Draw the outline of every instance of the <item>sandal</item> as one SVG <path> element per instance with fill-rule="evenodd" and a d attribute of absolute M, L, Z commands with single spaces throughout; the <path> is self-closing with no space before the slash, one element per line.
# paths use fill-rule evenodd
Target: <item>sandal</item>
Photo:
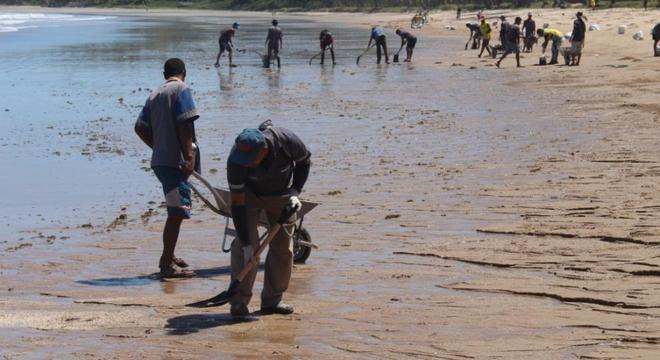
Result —
<path fill-rule="evenodd" d="M 173 259 L 173 263 L 177 266 L 181 268 L 188 268 L 189 266 L 182 258 L 174 257 Z"/>
<path fill-rule="evenodd" d="M 184 278 L 193 277 L 195 274 L 191 271 L 177 268 L 173 267 L 169 267 L 165 268 L 161 268 L 159 273 L 160 277 L 164 279 L 167 278 Z"/>

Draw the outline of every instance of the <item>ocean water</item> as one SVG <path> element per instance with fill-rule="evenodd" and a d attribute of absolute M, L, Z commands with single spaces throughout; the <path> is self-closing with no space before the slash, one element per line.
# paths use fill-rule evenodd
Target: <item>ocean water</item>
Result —
<path fill-rule="evenodd" d="M 53 27 L 60 26 L 67 22 L 75 22 L 79 21 L 90 22 L 95 22 L 102 21 L 114 18 L 113 16 L 85 16 L 65 14 L 22 13 L 4 13 L 0 12 L 0 32 L 14 32 L 26 29 L 44 27 Z"/>
<path fill-rule="evenodd" d="M 176 17 L 170 18 L 33 14 L 0 14 L 0 61 L 5 68 L 0 95 L 0 184 L 3 193 L 0 211 L 0 236 L 10 242 L 24 235 L 20 232 L 95 224 L 109 224 L 120 211 L 134 218 L 163 199 L 158 183 L 148 168 L 149 152 L 132 131 L 135 120 L 150 91 L 163 83 L 162 64 L 168 57 L 180 57 L 187 63 L 188 79 L 201 115 L 197 128 L 205 174 L 220 187 L 226 183 L 223 168 L 234 137 L 243 127 L 254 127 L 266 119 L 295 130 L 318 156 L 316 174 L 331 180 L 332 168 L 327 166 L 368 145 L 374 154 L 414 154 L 441 140 L 441 146 L 459 150 L 443 154 L 448 161 L 470 161 L 490 152 L 488 131 L 478 128 L 440 139 L 436 133 L 407 145 L 405 149 L 396 149 L 378 141 L 376 135 L 387 124 L 422 110 L 442 114 L 457 119 L 469 119 L 480 125 L 482 116 L 505 118 L 510 110 L 505 101 L 512 96 L 524 103 L 528 93 L 502 93 L 497 86 L 498 76 L 495 72 L 447 66 L 439 67 L 404 64 L 376 66 L 373 51 L 364 56 L 358 67 L 354 59 L 367 45 L 369 29 L 351 28 L 341 24 L 315 23 L 302 16 L 283 17 L 284 42 L 282 69 L 262 69 L 260 57 L 271 18 L 266 16 L 240 17 Z M 238 20 L 241 24 L 235 44 L 247 51 L 236 55 L 237 68 L 228 69 L 225 57 L 219 70 L 214 68 L 219 30 Z M 308 65 L 309 58 L 318 52 L 318 33 L 326 27 L 335 35 L 338 66 Z M 460 40 L 427 40 L 421 32 L 415 57 L 440 59 L 444 53 L 462 45 Z M 392 29 L 388 29 L 390 51 L 399 47 Z M 512 125 L 509 120 L 489 125 L 492 131 Z M 464 146 L 469 143 L 486 145 Z"/>

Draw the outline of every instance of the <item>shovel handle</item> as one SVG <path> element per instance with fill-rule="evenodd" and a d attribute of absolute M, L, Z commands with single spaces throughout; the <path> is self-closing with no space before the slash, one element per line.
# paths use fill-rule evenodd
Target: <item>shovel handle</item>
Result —
<path fill-rule="evenodd" d="M 236 278 L 239 282 L 243 280 L 252 269 L 258 265 L 257 260 L 261 254 L 273 239 L 283 227 L 285 222 L 294 214 L 297 210 L 287 206 L 282 212 L 278 221 L 270 230 L 268 235 L 266 239 L 262 241 L 248 262 L 241 271 Z"/>

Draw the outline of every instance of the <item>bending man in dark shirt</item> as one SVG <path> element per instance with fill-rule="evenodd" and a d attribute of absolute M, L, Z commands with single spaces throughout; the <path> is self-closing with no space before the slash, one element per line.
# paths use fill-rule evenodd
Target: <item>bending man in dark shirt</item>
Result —
<path fill-rule="evenodd" d="M 335 59 L 334 48 L 334 39 L 331 33 L 327 30 L 322 30 L 319 37 L 321 51 L 321 65 L 324 65 L 325 52 L 328 48 L 330 51 L 333 65 L 336 65 Z"/>
<path fill-rule="evenodd" d="M 468 48 L 469 43 L 472 41 L 472 46 L 471 44 L 472 49 L 477 49 L 479 43 L 481 39 L 481 29 L 479 24 L 477 23 L 466 23 L 466 27 L 470 30 L 470 35 L 468 41 L 465 46 L 465 50 L 469 49 Z"/>
<path fill-rule="evenodd" d="M 416 44 L 417 38 L 408 32 L 397 29 L 395 33 L 401 37 L 401 47 L 406 46 L 406 58 L 403 62 L 410 62 L 413 54 L 413 50 Z"/>
<path fill-rule="evenodd" d="M 231 260 L 232 278 L 236 278 L 259 244 L 259 235 L 257 231 L 258 219 L 263 211 L 271 225 L 275 225 L 283 209 L 288 205 L 299 208 L 301 204 L 298 198 L 307 179 L 311 163 L 310 159 L 311 155 L 304 143 L 290 130 L 272 126 L 268 120 L 258 129 L 250 128 L 245 130 L 237 137 L 228 159 L 227 168 L 227 175 L 231 196 L 231 207 L 233 222 L 239 238 L 232 243 Z M 263 290 L 261 296 L 261 313 L 291 314 L 294 308 L 282 302 L 282 297 L 289 284 L 293 262 L 292 240 L 290 236 L 297 216 L 293 215 L 271 242 L 266 260 Z M 232 315 L 239 317 L 249 315 L 247 306 L 252 296 L 252 289 L 257 271 L 255 267 L 241 282 L 236 294 L 230 301 Z"/>
<path fill-rule="evenodd" d="M 278 69 L 281 66 L 279 54 L 283 44 L 283 36 L 282 31 L 278 25 L 278 20 L 272 20 L 272 26 L 269 28 L 265 44 L 266 44 L 268 55 L 268 66 L 270 66 L 270 62 L 273 57 L 276 57 Z"/>

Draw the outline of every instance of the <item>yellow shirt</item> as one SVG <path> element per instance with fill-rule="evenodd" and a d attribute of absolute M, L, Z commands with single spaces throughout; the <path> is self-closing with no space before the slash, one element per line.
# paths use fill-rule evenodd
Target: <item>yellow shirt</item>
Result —
<path fill-rule="evenodd" d="M 480 30 L 481 34 L 484 39 L 489 40 L 491 39 L 491 30 L 490 25 L 486 22 L 482 22 L 480 25 Z"/>
<path fill-rule="evenodd" d="M 544 36 L 550 35 L 553 37 L 563 38 L 563 34 L 558 30 L 549 28 L 545 29 L 544 30 Z"/>

